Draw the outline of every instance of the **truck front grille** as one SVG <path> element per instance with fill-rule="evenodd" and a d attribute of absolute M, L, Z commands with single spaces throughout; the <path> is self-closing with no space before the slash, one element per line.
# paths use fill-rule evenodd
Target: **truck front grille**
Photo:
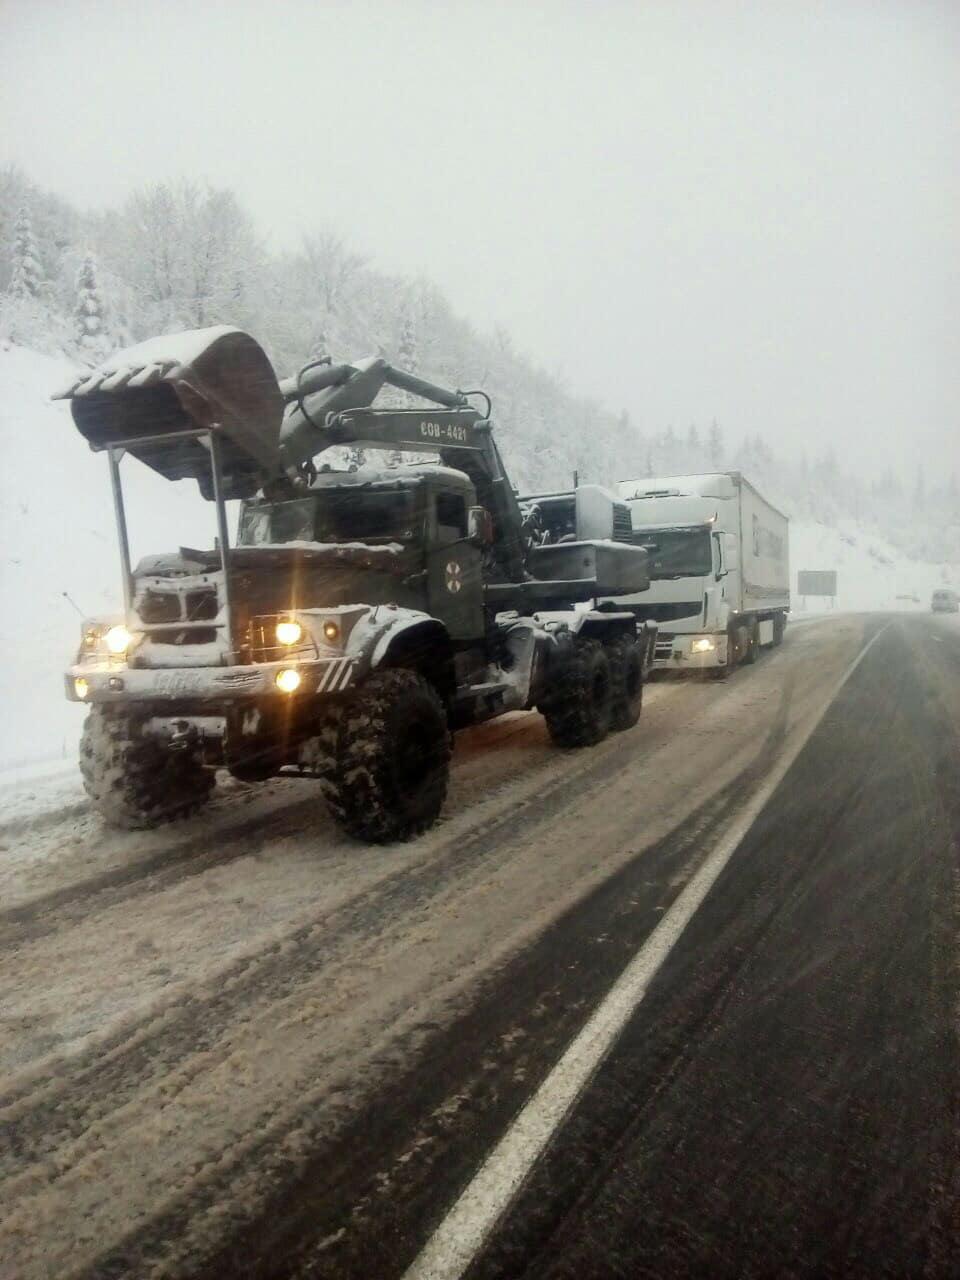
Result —
<path fill-rule="evenodd" d="M 144 591 L 138 602 L 138 610 L 141 620 L 147 625 L 167 624 L 182 621 L 211 621 L 216 618 L 219 610 L 216 588 L 211 587 L 189 591 L 182 597 L 178 593 L 151 589 Z"/>

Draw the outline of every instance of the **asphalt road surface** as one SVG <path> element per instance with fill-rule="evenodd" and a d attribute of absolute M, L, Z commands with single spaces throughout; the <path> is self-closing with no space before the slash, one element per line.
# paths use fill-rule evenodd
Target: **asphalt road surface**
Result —
<path fill-rule="evenodd" d="M 410 1277 L 955 1276 L 960 1270 L 960 628 L 956 618 L 844 616 L 791 627 L 784 645 L 723 684 L 668 680 L 651 685 L 639 726 L 586 752 L 556 752 L 535 715 L 512 716 L 460 736 L 445 821 L 411 845 L 366 850 L 336 833 L 309 782 L 224 785 L 207 815 L 157 833 L 109 834 L 83 809 L 0 829 L 0 1276 Z M 640 959 L 657 960 L 583 1081 L 560 1106 L 564 1067 Z M 544 1100 L 548 1118 L 531 1148 L 522 1119 Z M 495 1174 L 505 1148 L 515 1161 L 516 1192 Z"/>

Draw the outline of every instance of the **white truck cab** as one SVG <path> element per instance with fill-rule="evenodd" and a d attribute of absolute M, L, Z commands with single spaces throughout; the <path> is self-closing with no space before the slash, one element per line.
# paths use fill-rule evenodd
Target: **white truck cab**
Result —
<path fill-rule="evenodd" d="M 761 646 L 779 644 L 783 637 L 789 605 L 788 525 L 786 517 L 766 502 L 739 472 L 627 480 L 619 484 L 620 496 L 631 510 L 632 541 L 648 550 L 651 587 L 644 594 L 622 598 L 640 619 L 655 621 L 659 625 L 654 667 L 678 670 L 710 670 L 722 676 L 740 662 L 754 662 Z"/>

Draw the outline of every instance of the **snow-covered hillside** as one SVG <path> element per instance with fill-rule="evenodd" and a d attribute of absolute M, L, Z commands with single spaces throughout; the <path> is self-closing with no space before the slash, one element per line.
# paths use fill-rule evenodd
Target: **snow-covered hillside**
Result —
<path fill-rule="evenodd" d="M 70 756 L 76 751 L 84 711 L 63 697 L 62 672 L 77 646 L 80 618 L 70 599 L 84 615 L 111 613 L 121 606 L 121 590 L 106 458 L 92 453 L 72 426 L 68 406 L 48 397 L 72 372 L 68 363 L 10 344 L 0 344 L 0 539 L 0 585 L 4 604 L 0 621 L 0 770 Z M 837 569 L 839 585 L 838 609 L 926 609 L 935 585 L 960 585 L 960 570 L 909 561 L 881 539 L 850 522 L 836 526 L 792 523 L 790 564 L 795 588 L 797 569 Z M 131 460 L 124 472 L 133 557 L 182 545 L 212 546 L 214 515 L 192 484 L 171 485 Z M 825 608 L 826 601 L 807 600 L 809 610 Z"/>
<path fill-rule="evenodd" d="M 790 554 L 792 605 L 795 612 L 823 610 L 830 607 L 830 601 L 810 597 L 805 600 L 796 594 L 798 570 L 836 570 L 838 595 L 834 607 L 843 610 L 929 610 L 931 595 L 937 587 L 949 586 L 960 591 L 960 566 L 948 564 L 937 565 L 907 558 L 875 531 L 869 531 L 849 520 L 838 520 L 835 527 L 813 522 L 790 521 Z"/>
<path fill-rule="evenodd" d="M 62 671 L 76 650 L 81 620 L 70 599 L 84 615 L 109 614 L 121 607 L 121 589 L 107 458 L 92 453 L 74 428 L 66 404 L 49 400 L 52 392 L 69 379 L 70 364 L 14 345 L 0 343 L 0 592 L 3 601 L 0 630 L 0 769 L 70 755 L 75 751 L 84 711 L 64 699 Z M 170 550 L 181 544 L 211 546 L 213 533 L 212 509 L 198 497 L 195 486 L 169 484 L 130 460 L 123 467 L 134 558 L 151 550 Z"/>

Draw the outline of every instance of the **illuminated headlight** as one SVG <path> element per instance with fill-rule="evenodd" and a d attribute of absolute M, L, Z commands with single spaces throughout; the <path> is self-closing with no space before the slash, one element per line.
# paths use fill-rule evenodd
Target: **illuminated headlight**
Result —
<path fill-rule="evenodd" d="M 693 640 L 691 647 L 692 653 L 705 653 L 714 651 L 716 646 L 713 640 L 708 637 L 700 637 Z"/>
<path fill-rule="evenodd" d="M 278 643 L 285 646 L 291 646 L 297 644 L 303 637 L 303 628 L 299 622 L 287 619 L 277 623 L 275 632 Z"/>
<path fill-rule="evenodd" d="M 74 679 L 74 692 L 77 698 L 82 700 L 85 699 L 89 691 L 88 681 L 82 677 L 78 677 Z"/>
<path fill-rule="evenodd" d="M 323 624 L 323 635 L 325 640 L 330 644 L 336 644 L 340 638 L 340 626 L 336 621 L 328 619 Z"/>
<path fill-rule="evenodd" d="M 293 668 L 283 668 L 276 673 L 275 682 L 278 688 L 282 692 L 290 694 L 295 692 L 299 687 L 301 683 L 301 677 L 298 671 Z"/>
<path fill-rule="evenodd" d="M 107 648 L 113 655 L 120 655 L 126 652 L 132 641 L 131 635 L 124 625 L 115 625 L 106 632 L 104 639 Z"/>

